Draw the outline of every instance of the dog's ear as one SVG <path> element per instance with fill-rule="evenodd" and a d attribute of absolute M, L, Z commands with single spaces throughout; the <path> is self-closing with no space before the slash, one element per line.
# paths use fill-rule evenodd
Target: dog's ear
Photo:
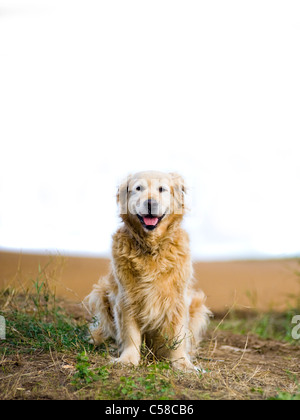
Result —
<path fill-rule="evenodd" d="M 176 204 L 177 204 L 175 211 L 180 215 L 185 207 L 185 194 L 187 189 L 186 186 L 185 182 L 182 176 L 177 173 L 173 172 L 170 175 L 172 179 L 173 183 L 173 192 Z"/>
<path fill-rule="evenodd" d="M 120 214 L 126 214 L 127 212 L 128 191 L 129 186 L 129 182 L 131 178 L 131 175 L 128 175 L 119 185 L 117 191 L 117 203 L 119 206 L 119 210 Z"/>

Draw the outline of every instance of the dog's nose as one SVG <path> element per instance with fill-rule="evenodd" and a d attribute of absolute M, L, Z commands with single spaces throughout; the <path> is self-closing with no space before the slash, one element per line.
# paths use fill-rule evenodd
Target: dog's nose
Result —
<path fill-rule="evenodd" d="M 144 202 L 145 206 L 148 210 L 148 214 L 156 214 L 158 210 L 158 202 L 156 200 L 152 199 L 149 199 Z"/>

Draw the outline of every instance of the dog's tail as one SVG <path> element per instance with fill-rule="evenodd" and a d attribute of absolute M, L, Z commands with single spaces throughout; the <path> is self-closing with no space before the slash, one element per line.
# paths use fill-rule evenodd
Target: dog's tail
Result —
<path fill-rule="evenodd" d="M 193 294 L 189 309 L 189 330 L 192 336 L 191 341 L 191 350 L 190 348 L 191 353 L 196 350 L 197 346 L 200 342 L 205 334 L 210 321 L 210 319 L 213 315 L 211 311 L 207 307 L 205 304 L 206 298 L 205 294 L 201 290 Z"/>
<path fill-rule="evenodd" d="M 99 345 L 105 340 L 110 337 L 115 337 L 115 333 L 114 320 L 110 302 L 110 282 L 109 275 L 100 279 L 97 284 L 94 285 L 91 293 L 84 299 L 83 304 L 89 314 L 92 318 L 92 322 L 89 327 L 90 335 L 90 341 L 92 344 Z"/>

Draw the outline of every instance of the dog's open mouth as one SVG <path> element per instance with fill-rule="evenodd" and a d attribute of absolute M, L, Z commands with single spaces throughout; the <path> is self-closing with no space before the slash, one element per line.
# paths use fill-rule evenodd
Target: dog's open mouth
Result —
<path fill-rule="evenodd" d="M 141 215 L 137 214 L 137 216 L 143 226 L 144 227 L 148 230 L 154 230 L 158 225 L 165 215 L 159 216 L 150 214 L 146 215 Z"/>

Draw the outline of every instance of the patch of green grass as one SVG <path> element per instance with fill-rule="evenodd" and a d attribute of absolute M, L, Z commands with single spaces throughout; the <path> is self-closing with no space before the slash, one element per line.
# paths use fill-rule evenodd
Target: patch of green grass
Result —
<path fill-rule="evenodd" d="M 0 302 L 3 309 L 0 311 L 0 315 L 4 316 L 6 323 L 6 340 L 0 345 L 0 353 L 4 352 L 7 354 L 15 352 L 28 353 L 38 350 L 45 350 L 54 349 L 58 351 L 73 349 L 78 352 L 94 347 L 86 343 L 85 339 L 89 330 L 85 321 L 75 321 L 63 308 L 59 306 L 54 293 L 52 293 L 48 285 L 47 279 L 43 277 L 43 271 L 39 268 L 39 274 L 32 286 L 26 293 L 18 294 L 13 290 L 6 290 L 1 293 Z M 9 305 L 5 305 L 8 300 Z"/>
<path fill-rule="evenodd" d="M 98 399 L 117 399 L 136 400 L 147 399 L 166 400 L 172 398 L 175 394 L 172 383 L 172 375 L 169 363 L 163 362 L 154 363 L 148 367 L 143 376 L 141 374 L 141 370 L 135 369 L 131 372 L 130 376 L 116 376 L 116 367 L 112 364 L 99 367 L 92 366 L 87 353 L 83 352 L 77 355 L 77 360 L 76 371 L 72 378 L 71 383 L 78 390 L 92 386 L 98 390 Z"/>
<path fill-rule="evenodd" d="M 39 318 L 29 313 L 22 313 L 17 311 L 13 311 L 8 314 L 5 312 L 6 324 L 6 337 L 5 348 L 8 353 L 16 351 L 33 352 L 39 349 L 47 350 L 52 349 L 59 351 L 73 348 L 77 350 L 90 347 L 85 341 L 85 337 L 87 333 L 87 328 L 85 324 L 79 325 L 58 310 L 55 315 L 43 318 Z M 0 351 L 4 352 L 4 346 L 1 346 Z"/>
<path fill-rule="evenodd" d="M 252 333 L 263 339 L 271 339 L 286 342 L 295 345 L 300 345 L 300 340 L 295 340 L 292 336 L 292 331 L 294 327 L 292 320 L 294 316 L 300 314 L 300 309 L 291 309 L 284 313 L 276 313 L 272 312 L 263 314 L 252 314 L 248 318 L 239 314 L 234 312 L 232 313 L 220 323 L 217 321 L 213 321 L 213 324 L 218 325 L 219 330 L 230 331 L 236 334 L 245 334 Z"/>
<path fill-rule="evenodd" d="M 283 401 L 281 400 L 288 401 L 300 401 L 300 389 L 295 393 L 283 392 L 279 392 L 275 397 L 271 397 L 270 400 L 274 400 Z"/>
<path fill-rule="evenodd" d="M 132 375 L 128 377 L 122 375 L 119 379 L 119 386 L 115 389 L 111 389 L 107 394 L 108 397 L 112 399 L 120 399 L 137 400 L 146 399 L 167 400 L 172 398 L 175 394 L 173 387 L 171 369 L 169 363 L 163 362 L 159 362 L 151 365 L 147 368 L 147 371 L 144 376 L 138 375 Z"/>
<path fill-rule="evenodd" d="M 80 390 L 81 387 L 100 380 L 105 383 L 109 376 L 109 372 L 107 367 L 103 366 L 97 369 L 92 369 L 89 360 L 89 358 L 86 352 L 83 352 L 77 355 L 76 373 L 73 376 L 71 383 L 73 385 Z"/>

